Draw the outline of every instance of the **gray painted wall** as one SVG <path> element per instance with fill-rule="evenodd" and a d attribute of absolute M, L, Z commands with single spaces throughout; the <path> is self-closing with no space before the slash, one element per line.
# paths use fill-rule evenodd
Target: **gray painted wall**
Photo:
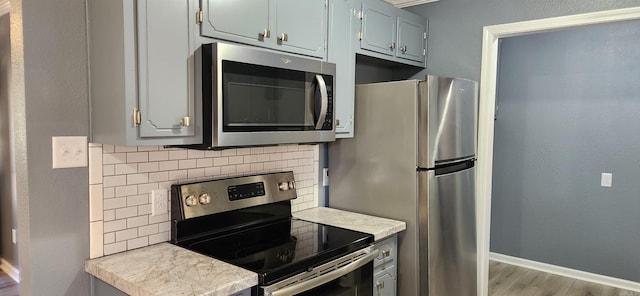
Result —
<path fill-rule="evenodd" d="M 590 1 L 576 0 L 554 1 L 506 0 L 442 0 L 437 2 L 407 8 L 405 9 L 426 17 L 429 22 L 429 30 L 427 54 L 427 70 L 429 74 L 458 77 L 479 81 L 480 77 L 482 34 L 483 26 L 583 13 L 637 6 L 640 6 L 640 0 L 598 0 Z"/>
<path fill-rule="evenodd" d="M 88 168 L 51 169 L 51 136 L 88 136 L 88 105 L 85 0 L 38 1 L 34 0 L 11 0 L 12 71 L 11 86 L 11 95 L 14 129 L 18 203 L 18 234 L 20 269 L 20 295 L 89 295 L 89 277 L 84 271 L 83 264 L 89 253 L 88 182 Z"/>
<path fill-rule="evenodd" d="M 0 15 L 0 258 L 3 258 L 13 266 L 17 268 L 18 264 L 18 260 L 14 245 L 12 242 L 11 230 L 16 226 L 15 215 L 16 208 L 12 196 L 11 170 L 10 161 L 10 145 L 9 92 L 8 88 L 9 84 L 11 63 L 10 30 L 10 18 L 9 14 Z"/>
<path fill-rule="evenodd" d="M 594 273 L 640 282 L 640 236 L 637 231 L 640 227 L 640 181 L 639 138 L 640 115 L 640 21 L 630 21 L 502 39 L 498 94 L 499 110 L 495 126 L 491 235 L 491 251 Z M 613 188 L 599 186 L 602 172 L 613 173 Z"/>

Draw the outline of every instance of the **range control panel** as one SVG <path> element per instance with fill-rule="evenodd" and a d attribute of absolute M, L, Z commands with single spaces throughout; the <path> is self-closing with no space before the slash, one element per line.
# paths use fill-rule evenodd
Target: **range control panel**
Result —
<path fill-rule="evenodd" d="M 172 214 L 181 213 L 181 219 L 185 219 L 234 210 L 297 198 L 295 183 L 292 171 L 266 174 L 237 177 L 191 183 L 171 185 Z"/>

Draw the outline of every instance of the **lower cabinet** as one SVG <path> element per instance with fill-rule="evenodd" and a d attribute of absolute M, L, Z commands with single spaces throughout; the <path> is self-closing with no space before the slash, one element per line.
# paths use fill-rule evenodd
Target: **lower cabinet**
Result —
<path fill-rule="evenodd" d="M 374 260 L 373 295 L 378 296 L 396 296 L 397 287 L 397 266 L 395 265 L 397 261 L 397 233 L 392 236 L 374 243 L 374 249 L 380 250 L 378 257 Z"/>

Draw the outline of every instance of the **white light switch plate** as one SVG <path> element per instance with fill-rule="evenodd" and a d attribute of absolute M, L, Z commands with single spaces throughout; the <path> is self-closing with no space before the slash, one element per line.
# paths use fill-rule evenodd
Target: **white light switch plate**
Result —
<path fill-rule="evenodd" d="M 68 137 L 52 137 L 52 168 L 61 168 L 84 167 L 88 167 L 88 145 L 86 136 L 72 136 Z"/>
<path fill-rule="evenodd" d="M 612 173 L 602 173 L 601 176 L 601 186 L 604 187 L 612 187 Z"/>

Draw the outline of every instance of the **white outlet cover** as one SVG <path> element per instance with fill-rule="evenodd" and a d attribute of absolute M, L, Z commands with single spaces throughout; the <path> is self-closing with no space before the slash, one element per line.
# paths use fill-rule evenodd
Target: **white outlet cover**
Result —
<path fill-rule="evenodd" d="M 152 190 L 151 194 L 152 196 L 152 212 L 151 216 L 155 216 L 167 213 L 168 211 L 168 190 L 164 189 L 159 189 L 157 190 Z"/>
<path fill-rule="evenodd" d="M 88 167 L 88 145 L 86 136 L 66 136 L 64 137 L 52 137 L 52 168 L 58 168 Z"/>

